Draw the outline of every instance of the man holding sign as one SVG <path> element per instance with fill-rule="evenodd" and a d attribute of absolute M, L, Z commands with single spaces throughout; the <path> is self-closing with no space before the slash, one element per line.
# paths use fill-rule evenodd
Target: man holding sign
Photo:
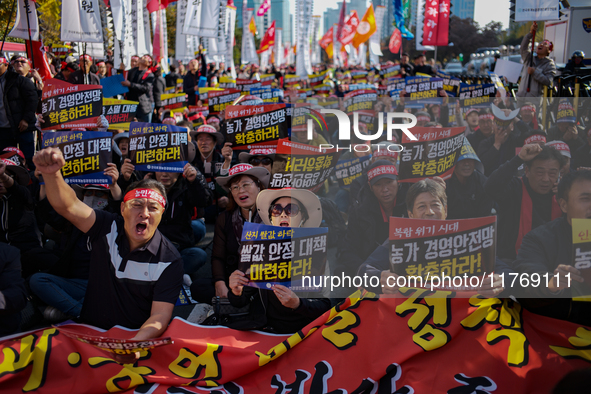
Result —
<path fill-rule="evenodd" d="M 45 181 L 47 197 L 54 209 L 90 238 L 93 248 L 88 286 L 81 315 L 84 322 L 106 329 L 119 325 L 133 329 L 139 329 L 133 339 L 140 340 L 158 337 L 165 331 L 172 315 L 172 310 L 180 292 L 183 272 L 182 258 L 174 246 L 157 230 L 166 204 L 164 186 L 155 180 L 143 180 L 130 185 L 121 205 L 122 217 L 102 211 L 93 210 L 77 198 L 75 193 L 63 179 L 60 170 L 66 162 L 60 149 L 50 147 L 37 152 L 33 160 Z"/>

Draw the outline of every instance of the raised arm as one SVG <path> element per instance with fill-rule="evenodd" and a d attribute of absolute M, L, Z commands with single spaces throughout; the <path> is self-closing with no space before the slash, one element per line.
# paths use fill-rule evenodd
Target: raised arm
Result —
<path fill-rule="evenodd" d="M 51 147 L 42 150 L 36 153 L 33 159 L 37 169 L 43 174 L 47 198 L 54 209 L 58 213 L 68 220 L 76 227 L 84 233 L 88 232 L 95 222 L 96 218 L 95 211 L 78 199 L 74 191 L 64 180 L 60 171 L 65 162 L 62 152 L 57 148 Z"/>

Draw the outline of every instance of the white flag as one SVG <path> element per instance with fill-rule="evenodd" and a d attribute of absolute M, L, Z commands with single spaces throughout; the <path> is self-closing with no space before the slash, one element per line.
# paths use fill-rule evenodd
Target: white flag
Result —
<path fill-rule="evenodd" d="M 417 7 L 417 19 L 415 39 L 416 39 L 416 51 L 422 51 L 433 50 L 436 49 L 432 46 L 423 46 L 421 43 L 423 39 L 423 28 L 424 22 L 425 4 L 425 0 L 418 0 Z"/>
<path fill-rule="evenodd" d="M 275 61 L 275 66 L 278 67 L 283 64 L 284 60 L 283 58 L 284 52 L 283 54 L 284 51 L 282 43 L 282 29 L 280 28 L 276 28 L 275 31 L 275 39 L 274 50 L 275 56 L 274 63 Z"/>
<path fill-rule="evenodd" d="M 114 31 L 116 38 L 122 40 L 124 36 L 124 6 L 122 0 L 111 0 L 110 3 L 112 15 L 113 19 Z"/>
<path fill-rule="evenodd" d="M 17 14 L 15 24 L 8 36 L 29 40 L 29 36 L 32 40 L 39 41 L 39 30 L 37 13 L 35 7 L 35 3 L 30 0 L 18 0 Z M 29 35 L 29 25 L 30 26 L 30 37 Z M 28 16 L 28 22 L 26 21 Z"/>
<path fill-rule="evenodd" d="M 222 2 L 226 5 L 226 0 L 208 0 L 201 3 L 201 22 L 199 32 L 199 37 L 204 37 L 217 38 L 218 34 L 218 27 L 220 12 L 220 6 Z"/>
<path fill-rule="evenodd" d="M 376 32 L 370 37 L 369 42 L 369 50 L 370 64 L 375 65 L 379 64 L 379 56 L 383 56 L 380 45 L 381 31 L 386 10 L 386 8 L 382 6 L 377 6 L 374 13 L 375 17 L 376 25 Z"/>
<path fill-rule="evenodd" d="M 225 62 L 225 67 L 230 69 L 231 76 L 235 79 L 237 77 L 234 63 L 233 52 L 235 37 L 236 10 L 236 7 L 232 6 L 227 6 L 226 15 L 226 42 L 227 52 Z"/>
<path fill-rule="evenodd" d="M 103 38 L 100 11 L 98 1 L 89 2 L 82 0 L 62 0 L 61 19 L 61 32 L 60 37 L 61 41 L 65 41 L 103 43 Z"/>
<path fill-rule="evenodd" d="M 515 5 L 515 22 L 534 21 L 544 21 L 559 20 L 559 0 L 516 0 Z"/>
<path fill-rule="evenodd" d="M 183 34 L 189 35 L 198 36 L 200 32 L 201 19 L 202 5 L 202 0 L 192 0 L 187 3 L 183 26 Z"/>

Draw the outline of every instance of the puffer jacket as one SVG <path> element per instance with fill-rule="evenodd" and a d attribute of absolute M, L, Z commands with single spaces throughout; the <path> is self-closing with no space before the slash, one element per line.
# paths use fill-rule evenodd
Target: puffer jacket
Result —
<path fill-rule="evenodd" d="M 534 73 L 530 76 L 528 73 L 528 68 L 531 63 L 531 57 L 532 55 L 529 50 L 531 47 L 530 42 L 532 38 L 531 33 L 528 33 L 523 39 L 521 45 L 521 55 L 524 66 L 522 70 L 521 77 L 517 97 L 543 97 L 543 85 L 550 87 L 552 86 L 553 79 L 556 74 L 556 67 L 553 60 L 547 57 L 540 59 L 536 56 L 534 56 L 532 65 L 535 69 Z M 527 93 L 528 82 L 531 78 L 530 91 Z"/>
<path fill-rule="evenodd" d="M 30 79 L 24 77 L 12 71 L 6 71 L 5 76 L 5 82 L 3 94 L 3 98 L 5 105 L 6 113 L 13 135 L 17 136 L 19 132 L 18 127 L 19 123 L 24 120 L 28 123 L 28 127 L 26 131 L 35 131 L 36 118 L 35 114 L 38 102 L 38 96 L 35 86 Z"/>

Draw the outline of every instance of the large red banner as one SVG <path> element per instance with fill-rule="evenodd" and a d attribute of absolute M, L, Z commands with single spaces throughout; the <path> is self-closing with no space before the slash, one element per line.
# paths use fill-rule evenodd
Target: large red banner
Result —
<path fill-rule="evenodd" d="M 299 332 L 290 336 L 237 331 L 226 328 L 197 326 L 180 319 L 174 319 L 164 335 L 173 339 L 174 344 L 144 350 L 136 363 L 123 365 L 113 360 L 113 354 L 60 333 L 59 328 L 48 328 L 0 342 L 0 386 L 3 392 L 81 393 L 132 392 L 151 393 L 383 393 L 546 393 L 570 370 L 589 367 L 591 339 L 588 328 L 528 313 L 510 299 L 450 299 L 426 290 L 401 289 L 408 298 L 374 298 L 371 293 L 362 297 L 358 293 L 322 316 Z M 131 338 L 136 332 L 117 328 L 105 332 L 85 325 L 67 325 L 68 332 L 77 331 L 85 335 Z"/>

